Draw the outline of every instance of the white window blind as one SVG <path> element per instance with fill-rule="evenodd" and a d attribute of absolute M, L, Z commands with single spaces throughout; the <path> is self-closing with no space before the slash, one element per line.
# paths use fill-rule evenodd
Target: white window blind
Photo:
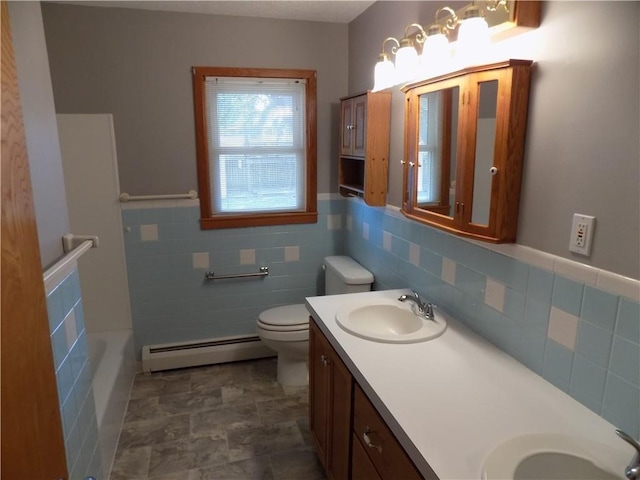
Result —
<path fill-rule="evenodd" d="M 442 147 L 441 142 L 442 135 L 440 127 L 442 115 L 442 91 L 420 96 L 420 116 L 418 154 L 419 171 L 418 178 L 417 196 L 419 204 L 433 204 L 440 202 L 440 188 Z"/>
<path fill-rule="evenodd" d="M 234 213 L 298 211 L 305 211 L 306 146 L 305 123 L 305 80 L 207 77 L 205 83 L 208 152 L 209 156 L 212 213 Z"/>

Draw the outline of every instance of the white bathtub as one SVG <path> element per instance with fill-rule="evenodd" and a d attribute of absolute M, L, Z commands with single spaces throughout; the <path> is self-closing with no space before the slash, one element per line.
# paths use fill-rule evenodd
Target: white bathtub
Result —
<path fill-rule="evenodd" d="M 136 371 L 136 366 L 131 329 L 93 333 L 87 333 L 89 356 L 93 373 L 92 387 L 95 400 L 96 414 L 102 453 L 102 462 L 104 473 L 104 478 L 109 478 L 112 464 L 132 385 Z"/>

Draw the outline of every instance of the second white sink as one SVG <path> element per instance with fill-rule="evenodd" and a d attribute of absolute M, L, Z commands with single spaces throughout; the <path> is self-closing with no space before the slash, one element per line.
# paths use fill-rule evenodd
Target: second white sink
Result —
<path fill-rule="evenodd" d="M 376 300 L 376 303 L 360 303 L 343 305 L 336 314 L 336 320 L 339 326 L 346 331 L 356 336 L 370 340 L 389 343 L 411 343 L 429 340 L 440 336 L 446 329 L 446 321 L 436 313 L 435 319 L 431 320 L 414 314 L 409 305 L 397 301 L 385 300 Z"/>

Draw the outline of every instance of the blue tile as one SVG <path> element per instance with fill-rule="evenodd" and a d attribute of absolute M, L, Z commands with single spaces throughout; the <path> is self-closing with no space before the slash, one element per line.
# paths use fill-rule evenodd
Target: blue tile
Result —
<path fill-rule="evenodd" d="M 601 413 L 602 401 L 604 393 L 607 370 L 599 366 L 580 355 L 576 354 L 574 358 L 573 369 L 571 381 L 570 394 L 582 403 L 597 413 Z"/>
<path fill-rule="evenodd" d="M 543 367 L 543 377 L 562 390 L 568 393 L 570 384 L 572 367 L 574 354 L 566 348 L 556 343 L 552 340 L 548 340 L 546 346 Z"/>
<path fill-rule="evenodd" d="M 610 332 L 614 332 L 617 311 L 618 297 L 588 285 L 584 288 L 584 298 L 580 317 Z"/>
<path fill-rule="evenodd" d="M 486 277 L 459 264 L 456 267 L 455 286 L 475 298 L 484 299 L 486 284 Z"/>
<path fill-rule="evenodd" d="M 405 261 L 409 261 L 409 242 L 403 239 L 396 236 L 392 238 L 392 253 L 397 256 L 401 259 Z"/>
<path fill-rule="evenodd" d="M 580 316 L 584 285 L 557 275 L 555 277 L 552 299 L 552 305 L 560 309 L 577 317 Z"/>
<path fill-rule="evenodd" d="M 58 285 L 47 297 L 47 307 L 50 333 L 52 333 L 60 324 L 64 318 L 63 307 L 62 289 Z"/>
<path fill-rule="evenodd" d="M 420 266 L 426 270 L 433 275 L 440 277 L 442 270 L 442 256 L 439 255 L 425 248 L 420 248 Z"/>
<path fill-rule="evenodd" d="M 136 225 L 140 225 L 139 214 L 139 209 L 127 209 L 122 211 L 122 222 L 124 227 Z"/>
<path fill-rule="evenodd" d="M 84 310 L 81 298 L 76 304 L 74 308 L 74 312 L 76 321 L 76 330 L 79 337 L 85 330 Z"/>
<path fill-rule="evenodd" d="M 76 422 L 78 415 L 78 407 L 76 403 L 75 396 L 71 394 L 67 396 L 66 400 L 64 402 L 61 406 L 62 410 L 62 419 L 64 423 L 65 427 L 65 431 L 70 432 L 74 426 Z"/>
<path fill-rule="evenodd" d="M 628 340 L 640 345 L 640 303 L 621 297 L 619 303 L 616 328 L 616 334 L 621 336 Z"/>
<path fill-rule="evenodd" d="M 74 378 L 69 357 L 62 362 L 62 363 L 56 372 L 56 378 L 58 389 L 58 393 L 59 403 L 61 406 L 72 391 L 74 384 Z"/>
<path fill-rule="evenodd" d="M 56 369 L 58 369 L 69 352 L 68 353 L 68 348 L 66 336 L 66 332 L 64 327 L 64 323 L 61 323 L 59 327 L 56 330 L 51 336 L 51 340 L 53 349 L 54 363 Z"/>
<path fill-rule="evenodd" d="M 546 332 L 538 329 L 525 326 L 522 330 L 519 347 L 514 356 L 530 369 L 541 375 L 543 370 L 544 355 L 547 339 Z"/>
<path fill-rule="evenodd" d="M 640 386 L 640 346 L 625 339 L 615 334 L 614 339 L 611 357 L 610 370 L 618 376 L 627 381 L 637 386 Z"/>
<path fill-rule="evenodd" d="M 635 438 L 638 438 L 640 419 L 640 410 L 638 406 L 640 403 L 640 389 L 621 379 L 609 371 L 607 379 L 603 404 L 603 417 Z"/>
<path fill-rule="evenodd" d="M 553 290 L 554 273 L 531 266 L 530 265 L 527 289 L 527 296 L 550 304 L 551 302 Z"/>
<path fill-rule="evenodd" d="M 76 462 L 81 450 L 82 442 L 81 433 L 78 428 L 72 428 L 68 433 L 65 442 L 65 448 L 68 467 L 70 471 L 72 467 Z M 70 477 L 73 478 L 78 478 L 76 477 Z"/>
<path fill-rule="evenodd" d="M 576 345 L 576 352 L 600 366 L 607 369 L 611 352 L 612 334 L 583 320 L 580 320 Z"/>
<path fill-rule="evenodd" d="M 525 304 L 525 325 L 529 328 L 538 330 L 544 332 L 546 334 L 548 327 L 551 305 L 545 302 L 537 300 L 531 297 L 527 297 Z"/>
<path fill-rule="evenodd" d="M 522 293 L 514 290 L 510 288 L 506 288 L 505 293 L 504 313 L 512 319 L 520 321 L 524 321 L 525 301 L 525 295 Z"/>

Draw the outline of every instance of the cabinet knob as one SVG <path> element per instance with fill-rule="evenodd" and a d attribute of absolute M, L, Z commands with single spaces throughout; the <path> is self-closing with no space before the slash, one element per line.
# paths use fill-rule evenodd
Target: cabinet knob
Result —
<path fill-rule="evenodd" d="M 405 165 L 406 163 L 406 161 L 404 160 L 400 160 L 401 165 Z"/>
<path fill-rule="evenodd" d="M 495 175 L 499 172 L 498 171 L 497 167 L 494 166 L 490 168 L 490 171 L 491 175 Z"/>
<path fill-rule="evenodd" d="M 366 445 L 370 448 L 376 449 L 380 454 L 382 451 L 382 447 L 381 445 L 372 443 L 371 438 L 370 440 L 369 434 L 372 433 L 369 427 L 366 427 L 364 432 L 363 433 L 363 440 Z"/>
<path fill-rule="evenodd" d="M 409 162 L 409 166 L 412 167 L 416 166 L 415 165 L 415 163 L 413 162 Z"/>

